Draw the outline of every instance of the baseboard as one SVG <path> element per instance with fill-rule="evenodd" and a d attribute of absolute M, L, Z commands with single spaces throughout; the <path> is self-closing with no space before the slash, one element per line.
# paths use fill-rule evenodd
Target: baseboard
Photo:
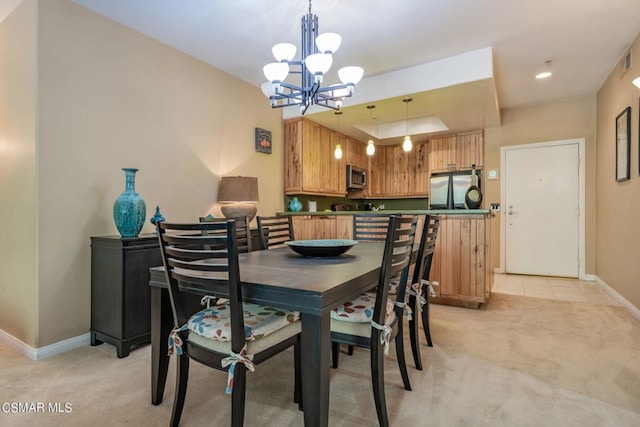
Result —
<path fill-rule="evenodd" d="M 69 351 L 78 348 L 89 345 L 90 343 L 90 333 L 67 339 L 53 344 L 38 348 L 34 348 L 25 343 L 2 330 L 0 330 L 0 341 L 32 360 L 39 360 Z"/>
<path fill-rule="evenodd" d="M 621 295 L 618 292 L 597 276 L 594 276 L 595 282 L 605 290 L 608 294 L 628 311 L 634 317 L 638 320 L 640 320 L 640 310 Z"/>
<path fill-rule="evenodd" d="M 501 267 L 498 267 L 494 268 L 494 273 L 497 274 L 503 274 L 504 272 L 504 271 Z"/>
<path fill-rule="evenodd" d="M 592 274 L 584 274 L 581 278 L 580 276 L 580 280 L 589 281 L 596 281 L 596 276 Z"/>

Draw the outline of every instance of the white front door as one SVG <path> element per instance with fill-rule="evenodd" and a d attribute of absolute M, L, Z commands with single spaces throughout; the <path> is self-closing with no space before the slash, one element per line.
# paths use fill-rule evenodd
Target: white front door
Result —
<path fill-rule="evenodd" d="M 580 146 L 576 140 L 542 144 L 534 144 L 512 147 L 503 147 L 504 166 L 503 183 L 504 196 L 503 202 L 505 273 L 552 276 L 578 277 L 580 256 L 579 242 L 580 226 Z"/>

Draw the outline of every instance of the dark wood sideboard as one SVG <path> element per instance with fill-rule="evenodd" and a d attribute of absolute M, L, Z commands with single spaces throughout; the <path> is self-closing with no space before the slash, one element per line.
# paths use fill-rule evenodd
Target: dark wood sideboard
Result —
<path fill-rule="evenodd" d="M 128 356 L 132 347 L 150 341 L 150 311 L 149 268 L 162 265 L 162 261 L 157 236 L 153 234 L 143 234 L 134 238 L 123 238 L 119 236 L 103 236 L 91 237 L 91 345 L 95 346 L 105 342 L 115 345 L 119 359 Z"/>

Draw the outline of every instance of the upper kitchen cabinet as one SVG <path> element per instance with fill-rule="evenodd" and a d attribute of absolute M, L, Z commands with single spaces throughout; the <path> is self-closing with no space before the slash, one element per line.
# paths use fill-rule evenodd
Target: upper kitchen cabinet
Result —
<path fill-rule="evenodd" d="M 368 159 L 366 153 L 366 145 L 360 142 L 348 137 L 343 137 L 347 140 L 346 163 L 349 164 L 354 165 L 360 168 L 366 169 L 368 166 Z M 344 150 L 344 144 L 343 147 Z"/>
<path fill-rule="evenodd" d="M 428 147 L 426 143 L 414 144 L 413 150 L 407 153 L 403 151 L 401 145 L 377 145 L 375 154 L 369 159 L 369 184 L 368 193 L 369 197 L 378 198 L 428 197 L 429 174 L 428 169 Z"/>
<path fill-rule="evenodd" d="M 286 194 L 317 194 L 342 197 L 346 195 L 346 181 L 345 176 L 346 162 L 344 157 L 339 160 L 334 158 L 334 151 L 336 143 L 340 142 L 344 151 L 346 147 L 346 139 L 344 142 L 336 133 L 313 122 L 300 118 L 285 121 L 285 163 L 284 190 Z"/>
<path fill-rule="evenodd" d="M 429 144 L 430 148 L 429 153 L 429 165 L 430 173 L 445 172 L 449 170 L 470 170 L 474 164 L 479 169 L 483 168 L 484 150 L 483 130 L 449 135 L 432 137 Z"/>
<path fill-rule="evenodd" d="M 471 169 L 474 164 L 477 169 L 482 169 L 484 156 L 484 148 L 483 131 L 476 131 L 474 132 L 460 133 L 456 135 L 456 161 L 457 169 L 465 170 L 466 169 Z"/>

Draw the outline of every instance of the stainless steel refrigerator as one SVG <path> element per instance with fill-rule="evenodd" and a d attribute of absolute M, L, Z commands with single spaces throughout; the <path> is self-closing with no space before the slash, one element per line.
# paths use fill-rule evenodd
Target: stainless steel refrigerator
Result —
<path fill-rule="evenodd" d="M 471 185 L 472 171 L 456 171 L 451 172 L 432 174 L 430 178 L 430 192 L 429 203 L 430 209 L 465 209 L 465 194 L 467 190 Z M 478 186 L 482 189 L 480 179 L 480 174 L 477 172 Z"/>

